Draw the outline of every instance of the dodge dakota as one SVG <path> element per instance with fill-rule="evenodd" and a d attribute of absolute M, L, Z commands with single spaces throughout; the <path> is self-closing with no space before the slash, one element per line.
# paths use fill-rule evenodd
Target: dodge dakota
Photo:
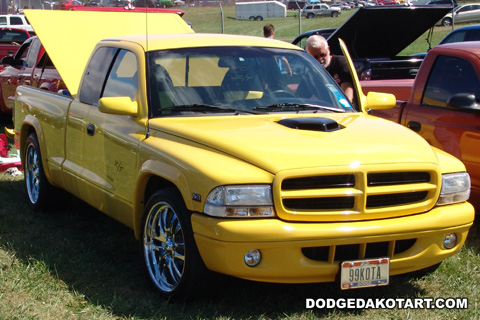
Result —
<path fill-rule="evenodd" d="M 480 106 L 478 102 L 480 98 L 480 42 L 473 41 L 440 45 L 429 51 L 419 71 L 416 80 L 383 80 L 363 82 L 362 86 L 365 93 L 370 91 L 387 92 L 395 95 L 398 102 L 394 108 L 382 110 L 372 110 L 371 114 L 379 116 L 399 123 L 418 133 L 427 140 L 430 144 L 451 154 L 463 161 L 471 177 L 472 185 L 470 201 L 478 211 L 480 207 L 480 159 L 479 146 L 480 132 L 478 124 L 480 120 Z"/>
<path fill-rule="evenodd" d="M 101 211 L 133 229 L 136 237 L 141 241 L 146 272 L 155 288 L 166 298 L 186 299 L 205 289 L 205 275 L 212 271 L 250 280 L 283 283 L 339 282 L 341 289 L 388 285 L 390 276 L 436 266 L 462 248 L 474 218 L 473 208 L 467 201 L 470 188 L 469 177 L 461 161 L 431 146 L 414 132 L 398 124 L 366 114 L 366 109 L 391 107 L 396 103 L 393 95 L 372 93 L 357 96 L 357 111 L 320 64 L 301 48 L 284 42 L 256 37 L 214 34 L 195 34 L 177 14 L 164 14 L 161 19 L 148 18 L 146 22 L 160 25 L 135 29 L 134 15 L 118 17 L 119 13 L 40 11 L 25 11 L 67 85 L 71 97 L 24 86 L 17 87 L 14 122 L 24 168 L 27 199 L 33 209 L 42 209 L 55 199 L 55 188 L 64 189 Z M 78 36 L 63 43 L 58 41 L 58 29 L 47 23 L 53 19 L 67 31 L 82 30 Z M 75 26 L 85 20 L 86 14 L 95 14 L 91 33 Z M 281 68 L 280 60 L 288 60 L 292 74 Z M 107 32 L 118 20 L 129 27 L 118 26 Z M 72 56 L 79 65 L 76 69 L 71 63 Z"/>

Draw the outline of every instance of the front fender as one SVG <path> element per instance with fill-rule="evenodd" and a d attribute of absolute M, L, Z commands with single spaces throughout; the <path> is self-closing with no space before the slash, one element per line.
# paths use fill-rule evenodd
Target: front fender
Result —
<path fill-rule="evenodd" d="M 272 183 L 274 176 L 263 169 L 236 158 L 227 155 L 217 150 L 186 140 L 179 139 L 166 134 L 162 138 L 153 136 L 144 141 L 144 146 L 140 148 L 140 155 L 139 172 L 137 176 L 134 205 L 134 225 L 135 235 L 139 237 L 147 190 L 146 190 L 149 180 L 157 177 L 165 185 L 174 186 L 180 193 L 188 210 L 194 212 L 203 212 L 205 200 L 210 192 L 217 186 L 233 184 L 268 184 Z"/>

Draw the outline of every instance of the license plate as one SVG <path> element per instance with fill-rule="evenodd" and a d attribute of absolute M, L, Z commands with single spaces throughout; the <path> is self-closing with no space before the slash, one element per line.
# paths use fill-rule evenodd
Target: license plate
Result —
<path fill-rule="evenodd" d="M 379 258 L 375 259 L 362 260 L 348 261 L 341 262 L 341 289 L 344 290 L 348 289 L 368 287 L 388 285 L 389 283 L 389 258 Z"/>

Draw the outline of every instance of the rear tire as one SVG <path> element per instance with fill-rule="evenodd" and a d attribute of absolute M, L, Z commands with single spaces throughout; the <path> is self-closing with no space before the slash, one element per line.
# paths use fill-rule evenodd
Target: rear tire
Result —
<path fill-rule="evenodd" d="M 452 24 L 452 19 L 448 17 L 446 19 L 445 17 L 442 21 L 442 25 L 446 27 L 451 26 Z"/>
<path fill-rule="evenodd" d="M 156 191 L 149 199 L 145 208 L 143 222 L 143 253 L 147 274 L 155 288 L 163 298 L 185 301 L 194 298 L 199 290 L 206 290 L 202 284 L 206 281 L 207 270 L 203 263 L 195 243 L 190 219 L 191 215 L 178 192 L 172 189 Z"/>
<path fill-rule="evenodd" d="M 27 198 L 30 205 L 35 211 L 45 208 L 50 204 L 51 205 L 53 201 L 53 187 L 47 180 L 43 166 L 42 159 L 37 136 L 35 132 L 33 132 L 28 137 L 25 144 L 24 155 L 25 153 L 24 164 L 25 183 L 27 194 Z"/>
<path fill-rule="evenodd" d="M 315 15 L 312 13 L 308 13 L 306 17 L 308 18 L 306 19 L 310 19 L 314 18 Z"/>
<path fill-rule="evenodd" d="M 331 16 L 335 18 L 338 17 L 338 12 L 332 12 Z"/>
<path fill-rule="evenodd" d="M 254 19 L 257 21 L 263 21 L 263 17 L 259 16 L 258 16 Z"/>
<path fill-rule="evenodd" d="M 255 21 L 255 17 L 254 16 L 250 16 L 252 17 L 249 17 L 250 22 L 251 21 Z"/>

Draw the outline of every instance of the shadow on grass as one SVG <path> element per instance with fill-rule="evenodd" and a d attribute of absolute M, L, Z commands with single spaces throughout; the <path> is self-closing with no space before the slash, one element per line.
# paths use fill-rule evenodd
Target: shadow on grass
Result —
<path fill-rule="evenodd" d="M 32 259 L 40 260 L 48 266 L 51 273 L 77 292 L 85 296 L 88 301 L 112 311 L 115 316 L 126 317 L 181 319 L 222 318 L 273 318 L 306 313 L 305 299 L 358 297 L 369 298 L 414 297 L 423 293 L 412 281 L 412 275 L 392 277 L 390 286 L 360 290 L 340 291 L 337 284 L 317 284 L 295 285 L 273 284 L 251 282 L 219 275 L 211 288 L 205 288 L 205 296 L 189 304 L 180 304 L 168 303 L 159 298 L 151 288 L 143 272 L 141 252 L 131 230 L 78 200 L 73 199 L 70 203 L 69 208 L 50 212 L 33 212 L 26 203 L 22 181 L 0 181 L 0 245 L 13 252 L 27 264 Z M 335 314 L 361 314 L 363 311 L 336 310 Z M 333 310 L 312 310 L 315 316 L 326 315 Z M 477 234 L 478 241 L 478 229 L 474 229 Z"/>

